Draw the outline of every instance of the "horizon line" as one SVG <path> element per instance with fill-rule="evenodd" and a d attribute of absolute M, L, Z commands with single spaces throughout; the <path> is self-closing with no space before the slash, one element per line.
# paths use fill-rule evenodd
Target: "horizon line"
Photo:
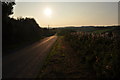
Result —
<path fill-rule="evenodd" d="M 52 27 L 54 26 L 49 26 L 49 28 L 58 28 L 62 27 L 60 28 L 65 27 L 103 27 L 116 26 L 120 26 L 119 24 L 115 24 L 117 25 L 88 25 L 76 26 L 56 26 Z M 43 28 L 48 28 L 48 26 L 39 26 Z"/>

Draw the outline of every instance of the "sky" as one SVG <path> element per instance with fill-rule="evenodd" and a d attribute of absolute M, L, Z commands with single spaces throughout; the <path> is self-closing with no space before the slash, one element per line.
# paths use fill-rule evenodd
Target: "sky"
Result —
<path fill-rule="evenodd" d="M 47 27 L 49 25 L 51 27 L 56 27 L 73 26 L 98 26 L 102 25 L 103 26 L 110 25 L 114 25 L 118 24 L 118 2 L 16 2 L 16 6 L 15 4 L 13 11 L 15 13 L 11 16 L 16 17 L 26 17 L 35 18 L 35 19 L 40 26 L 41 27 Z M 50 15 L 48 10 L 47 12 L 48 12 L 47 14 L 45 13 L 46 9 L 49 9 L 51 14 Z"/>

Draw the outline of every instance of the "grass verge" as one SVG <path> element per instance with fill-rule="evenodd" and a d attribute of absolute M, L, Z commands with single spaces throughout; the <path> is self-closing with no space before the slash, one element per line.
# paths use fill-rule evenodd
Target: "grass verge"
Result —
<path fill-rule="evenodd" d="M 64 36 L 59 36 L 57 41 L 55 43 L 47 58 L 46 59 L 45 63 L 42 68 L 39 75 L 38 74 L 38 78 L 78 78 L 84 80 L 95 80 L 95 76 L 94 74 L 85 64 L 81 63 L 80 57 L 77 54 L 69 45 L 64 39 Z"/>

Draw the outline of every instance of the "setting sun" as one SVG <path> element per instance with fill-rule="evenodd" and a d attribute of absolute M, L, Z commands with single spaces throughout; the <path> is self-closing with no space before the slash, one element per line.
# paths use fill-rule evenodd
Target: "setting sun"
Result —
<path fill-rule="evenodd" d="M 50 16 L 52 14 L 52 10 L 50 8 L 46 8 L 44 11 L 45 15 Z"/>

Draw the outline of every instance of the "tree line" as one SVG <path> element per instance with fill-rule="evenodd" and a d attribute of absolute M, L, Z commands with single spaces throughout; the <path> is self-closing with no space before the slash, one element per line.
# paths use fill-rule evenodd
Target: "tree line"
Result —
<path fill-rule="evenodd" d="M 16 47 L 22 44 L 33 42 L 47 36 L 50 36 L 55 34 L 55 31 L 52 29 L 45 28 L 41 28 L 37 23 L 34 18 L 26 18 L 28 17 L 24 18 L 20 17 L 16 19 L 14 18 L 12 18 L 9 16 L 13 14 L 13 6 L 16 5 L 15 2 L 2 2 L 2 34 L 3 48 L 3 52 L 9 50 L 7 49 L 13 46 L 11 45 L 18 45 L 14 47 Z"/>

